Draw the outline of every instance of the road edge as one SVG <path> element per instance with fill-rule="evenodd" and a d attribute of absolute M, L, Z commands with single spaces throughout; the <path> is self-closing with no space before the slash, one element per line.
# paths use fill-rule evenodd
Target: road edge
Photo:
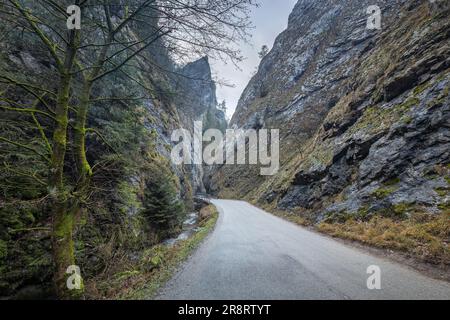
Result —
<path fill-rule="evenodd" d="M 136 289 L 129 295 L 122 299 L 145 300 L 154 300 L 157 296 L 160 290 L 170 281 L 180 268 L 195 252 L 215 229 L 219 216 L 219 210 L 215 205 L 211 203 L 207 207 L 211 208 L 211 216 L 201 222 L 201 229 L 188 239 L 177 244 L 174 249 L 167 258 L 159 269 L 149 276 L 144 286 Z"/>
<path fill-rule="evenodd" d="M 389 249 L 383 249 L 379 248 L 359 242 L 330 235 L 319 230 L 315 227 L 303 224 L 290 219 L 284 215 L 275 213 L 266 208 L 260 206 L 254 203 L 243 200 L 239 201 L 244 201 L 257 208 L 273 216 L 309 231 L 324 237 L 338 242 L 366 254 L 370 254 L 378 258 L 384 259 L 390 262 L 397 263 L 411 270 L 433 279 L 450 283 L 450 271 L 444 270 L 444 269 L 429 263 L 421 261 L 414 257 L 402 252 Z"/>

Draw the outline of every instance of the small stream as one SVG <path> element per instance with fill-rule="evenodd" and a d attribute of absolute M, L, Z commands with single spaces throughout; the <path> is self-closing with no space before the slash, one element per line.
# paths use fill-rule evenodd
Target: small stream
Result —
<path fill-rule="evenodd" d="M 179 236 L 175 238 L 168 239 L 163 242 L 164 245 L 171 247 L 178 243 L 178 242 L 187 240 L 188 239 L 194 234 L 198 231 L 197 225 L 199 218 L 199 214 L 198 212 L 194 212 L 189 214 L 183 224 L 183 230 Z"/>

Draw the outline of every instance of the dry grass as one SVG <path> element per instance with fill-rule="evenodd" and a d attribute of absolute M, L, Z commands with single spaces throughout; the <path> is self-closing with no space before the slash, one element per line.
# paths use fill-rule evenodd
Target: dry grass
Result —
<path fill-rule="evenodd" d="M 298 225 L 306 227 L 311 225 L 310 221 L 307 219 L 299 215 L 282 211 L 278 211 L 274 213 L 275 215 L 291 222 Z"/>
<path fill-rule="evenodd" d="M 450 251 L 449 247 L 450 237 L 450 212 L 448 211 L 438 216 L 416 213 L 410 219 L 400 221 L 389 218 L 385 218 L 377 216 L 373 217 L 370 221 L 364 222 L 358 221 L 351 219 L 343 223 L 323 223 L 317 226 L 318 231 L 328 234 L 332 236 L 355 241 L 381 248 L 401 251 L 426 262 L 437 264 L 450 265 Z"/>
<path fill-rule="evenodd" d="M 203 223 L 205 221 L 206 221 L 217 213 L 217 209 L 212 205 L 209 205 L 202 208 L 199 213 L 199 218 L 201 222 L 199 223 Z"/>

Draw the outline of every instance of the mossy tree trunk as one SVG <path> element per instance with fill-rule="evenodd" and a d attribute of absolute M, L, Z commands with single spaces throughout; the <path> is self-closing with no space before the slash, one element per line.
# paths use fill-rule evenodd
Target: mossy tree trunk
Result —
<path fill-rule="evenodd" d="M 65 184 L 64 177 L 64 169 L 65 157 L 67 150 L 67 133 L 69 121 L 69 113 L 70 91 L 72 80 L 72 75 L 79 43 L 79 31 L 73 31 L 70 35 L 70 39 L 65 56 L 64 62 L 60 67 L 60 82 L 57 95 L 57 101 L 55 109 L 56 121 L 53 137 L 53 150 L 52 154 L 49 186 L 53 200 L 52 219 L 52 235 L 53 255 L 55 267 L 54 280 L 55 289 L 59 298 L 66 299 L 70 299 L 79 298 L 82 294 L 82 290 L 70 290 L 67 286 L 66 282 L 69 275 L 66 272 L 67 268 L 75 264 L 73 236 L 74 224 L 74 209 L 71 203 L 71 198 Z"/>
<path fill-rule="evenodd" d="M 87 159 L 86 152 L 86 134 L 87 130 L 86 127 L 88 110 L 89 110 L 90 97 L 92 88 L 92 83 L 86 80 L 81 91 L 80 103 L 77 108 L 74 137 L 75 149 L 75 153 L 77 161 L 78 176 L 79 180 L 77 187 L 77 193 L 81 196 L 84 194 L 89 184 L 90 178 L 92 175 L 92 169 Z M 80 199 L 81 203 L 84 199 Z"/>
<path fill-rule="evenodd" d="M 107 54 L 113 40 L 113 35 L 111 32 L 105 42 L 90 73 L 88 75 L 82 74 L 83 80 L 82 90 L 80 96 L 80 101 L 77 107 L 77 111 L 75 125 L 74 141 L 75 145 L 75 153 L 77 161 L 79 180 L 77 187 L 77 193 L 79 196 L 79 203 L 84 202 L 82 198 L 89 185 L 90 179 L 92 175 L 92 169 L 87 159 L 86 152 L 87 115 L 88 115 L 90 104 L 93 85 L 99 79 L 98 77 L 106 60 Z"/>
<path fill-rule="evenodd" d="M 75 265 L 73 236 L 74 228 L 74 214 L 77 210 L 65 180 L 64 169 L 68 137 L 69 115 L 70 92 L 73 85 L 73 73 L 80 42 L 80 30 L 67 30 L 66 50 L 62 50 L 40 26 L 32 11 L 24 7 L 22 3 L 16 0 L 9 1 L 26 22 L 29 29 L 39 38 L 50 54 L 57 68 L 59 80 L 56 96 L 56 102 L 54 112 L 54 118 L 55 122 L 52 134 L 52 144 L 48 144 L 51 155 L 49 170 L 48 188 L 52 201 L 52 249 L 55 268 L 54 277 L 55 290 L 59 298 L 66 299 L 78 298 L 83 294 L 82 290 L 69 290 L 66 281 L 68 277 L 66 271 L 68 267 Z M 75 0 L 75 5 L 80 5 L 80 0 Z"/>

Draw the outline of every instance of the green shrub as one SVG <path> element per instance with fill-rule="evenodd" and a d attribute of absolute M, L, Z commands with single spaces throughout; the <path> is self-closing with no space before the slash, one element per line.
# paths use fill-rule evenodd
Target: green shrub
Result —
<path fill-rule="evenodd" d="M 385 198 L 392 194 L 392 193 L 396 191 L 396 188 L 391 187 L 388 187 L 384 188 L 380 188 L 374 191 L 372 194 L 375 198 L 380 200 Z"/>
<path fill-rule="evenodd" d="M 158 158 L 148 166 L 148 176 L 145 182 L 145 187 L 143 201 L 143 214 L 150 223 L 153 226 L 163 233 L 163 238 L 181 223 L 184 206 L 179 194 L 178 182 L 176 177 L 167 164 L 160 158 Z"/>

